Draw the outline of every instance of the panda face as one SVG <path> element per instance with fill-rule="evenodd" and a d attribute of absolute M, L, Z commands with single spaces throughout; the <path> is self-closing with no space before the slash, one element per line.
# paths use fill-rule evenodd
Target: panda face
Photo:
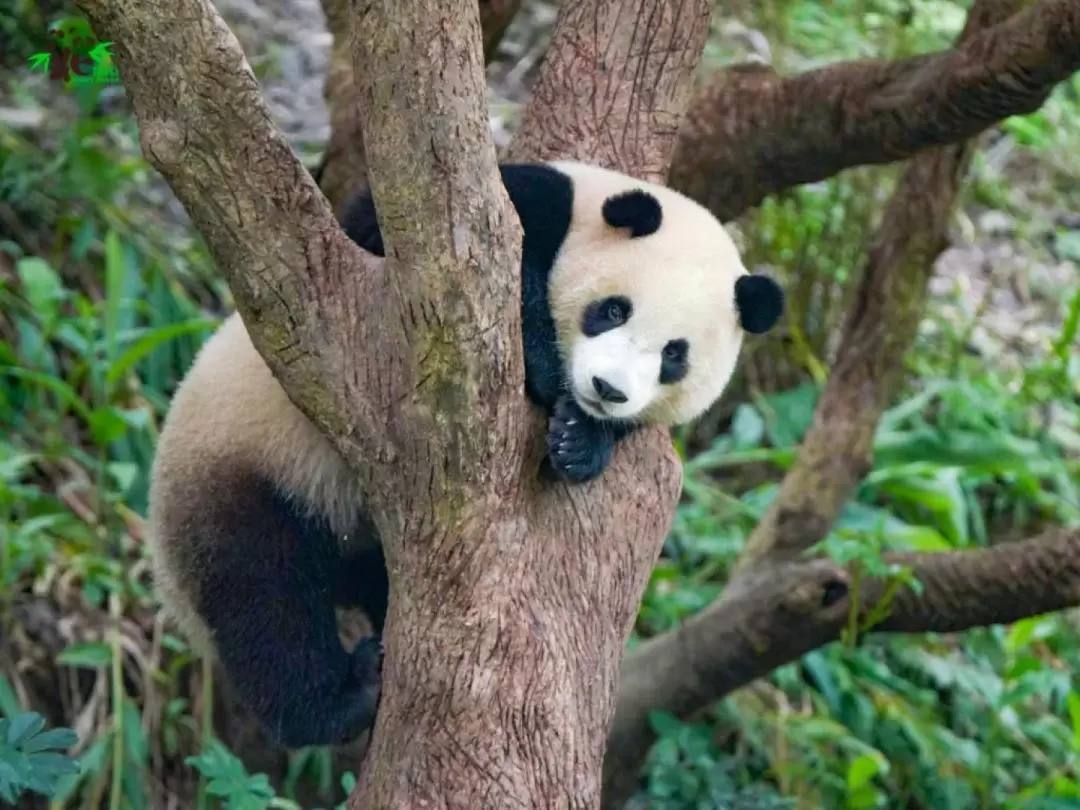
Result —
<path fill-rule="evenodd" d="M 564 163 L 556 165 L 575 180 L 573 222 L 552 269 L 549 291 L 568 386 L 579 406 L 593 418 L 667 425 L 683 424 L 699 416 L 718 399 L 732 376 L 746 332 L 761 333 L 772 327 L 782 313 L 783 297 L 780 287 L 765 277 L 749 275 L 729 234 L 708 210 L 675 191 L 595 167 Z"/>
<path fill-rule="evenodd" d="M 685 296 L 679 283 L 670 288 L 660 282 L 667 273 L 649 274 L 614 270 L 602 285 L 577 291 L 577 323 L 568 324 L 565 354 L 569 387 L 581 408 L 596 419 L 624 420 L 658 424 L 682 424 L 705 410 L 720 394 L 731 375 L 744 335 L 734 305 L 734 289 L 702 284 L 702 275 L 690 268 L 674 268 L 675 274 L 695 283 L 684 288 L 703 290 L 698 296 Z M 730 298 L 727 308 L 719 303 Z"/>
<path fill-rule="evenodd" d="M 633 300 L 624 295 L 612 295 L 589 302 L 582 314 L 579 338 L 572 351 L 569 366 L 572 391 L 581 407 L 596 419 L 634 420 L 664 395 L 664 388 L 676 385 L 686 377 L 689 370 L 690 342 L 683 336 L 668 337 L 650 330 L 635 329 Z"/>

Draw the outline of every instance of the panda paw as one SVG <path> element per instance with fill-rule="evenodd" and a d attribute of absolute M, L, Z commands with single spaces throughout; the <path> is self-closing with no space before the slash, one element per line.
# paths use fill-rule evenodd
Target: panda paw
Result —
<path fill-rule="evenodd" d="M 384 646 L 380 637 L 372 636 L 360 640 L 353 649 L 351 654 L 353 679 L 357 683 L 363 685 L 377 684 L 381 679 L 381 670 L 384 651 Z"/>
<path fill-rule="evenodd" d="M 540 473 L 549 480 L 564 480 L 573 483 L 581 483 L 599 476 L 609 464 L 614 450 L 614 437 L 604 424 L 585 413 L 571 396 L 563 395 L 556 403 L 549 421 L 547 437 L 547 455 Z"/>
<path fill-rule="evenodd" d="M 348 656 L 346 668 L 337 672 L 334 685 L 312 688 L 313 678 L 302 678 L 299 687 L 290 689 L 285 703 L 264 700 L 261 719 L 275 741 L 284 747 L 294 749 L 310 746 L 341 745 L 353 741 L 374 725 L 381 694 L 382 641 L 375 636 L 360 641 Z"/>
<path fill-rule="evenodd" d="M 381 696 L 381 675 L 384 650 L 382 639 L 378 637 L 367 637 L 358 642 L 350 654 L 351 664 L 351 673 L 343 694 L 344 701 L 342 721 L 344 732 L 337 741 L 338 743 L 355 738 L 373 726 Z"/>

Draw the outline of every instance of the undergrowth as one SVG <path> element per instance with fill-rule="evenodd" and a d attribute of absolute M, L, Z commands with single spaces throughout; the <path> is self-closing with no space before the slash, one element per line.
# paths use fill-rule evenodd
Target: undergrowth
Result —
<path fill-rule="evenodd" d="M 150 808 L 173 796 L 183 808 L 333 807 L 352 787 L 351 761 L 321 748 L 286 753 L 268 748 L 184 640 L 157 613 L 144 550 L 147 476 L 158 430 L 176 383 L 231 301 L 196 238 L 160 217 L 160 186 L 139 155 L 131 119 L 90 114 L 98 100 L 84 87 L 77 116 L 51 115 L 31 134 L 0 123 L 0 504 L 0 801 L 52 807 Z M 640 800 L 649 808 L 1023 808 L 1080 807 L 1080 698 L 1070 673 L 1080 664 L 1075 616 L 1070 612 L 952 636 L 874 637 L 824 647 L 738 692 L 691 723 L 660 714 Z M 819 550 L 878 574 L 882 550 L 983 547 L 1080 521 L 1080 285 L 1058 291 L 1061 329 L 1041 354 L 1024 356 L 1021 370 L 1002 368 L 969 350 L 973 322 L 930 312 L 928 329 L 908 359 L 910 384 L 877 429 L 874 467 Z M 779 478 L 793 460 L 827 371 L 824 343 L 808 341 L 799 356 L 806 381 L 776 393 L 753 393 L 706 450 L 686 460 L 685 495 L 639 614 L 640 636 L 667 630 L 717 597 L 752 527 L 776 494 Z M 857 170 L 768 202 L 744 222 L 750 259 L 849 289 L 895 168 Z M 946 2 L 776 2 L 754 12 L 793 69 L 855 55 L 895 56 L 947 46 L 964 20 L 957 5 Z M 1077 171 L 1068 161 L 1080 139 L 1076 81 L 1033 115 L 1007 121 L 997 136 L 1054 171 Z M 1070 203 L 1017 187 L 980 157 L 964 201 L 1026 218 L 1033 207 Z M 1080 260 L 1080 231 L 1061 225 L 1048 236 L 1058 258 Z M 831 305 L 814 287 L 805 293 L 807 323 Z M 29 104 L 21 84 L 10 92 Z"/>

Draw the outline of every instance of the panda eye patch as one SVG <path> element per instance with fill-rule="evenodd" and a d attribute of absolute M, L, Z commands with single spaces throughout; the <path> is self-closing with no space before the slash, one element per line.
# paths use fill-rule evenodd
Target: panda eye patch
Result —
<path fill-rule="evenodd" d="M 583 314 L 581 330 L 586 337 L 594 337 L 623 325 L 631 316 L 633 309 L 631 301 L 623 296 L 613 296 L 593 302 L 587 306 Z"/>
<path fill-rule="evenodd" d="M 678 382 L 684 378 L 688 371 L 688 357 L 689 343 L 684 339 L 677 339 L 667 342 L 661 354 L 661 367 L 659 380 L 661 384 L 669 385 Z"/>

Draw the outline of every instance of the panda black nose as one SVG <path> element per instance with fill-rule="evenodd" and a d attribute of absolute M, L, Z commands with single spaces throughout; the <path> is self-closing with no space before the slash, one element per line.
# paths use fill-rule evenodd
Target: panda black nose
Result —
<path fill-rule="evenodd" d="M 602 400 L 613 403 L 624 403 L 628 401 L 628 397 L 621 391 L 606 381 L 601 378 L 593 376 L 592 380 L 594 388 Z"/>

